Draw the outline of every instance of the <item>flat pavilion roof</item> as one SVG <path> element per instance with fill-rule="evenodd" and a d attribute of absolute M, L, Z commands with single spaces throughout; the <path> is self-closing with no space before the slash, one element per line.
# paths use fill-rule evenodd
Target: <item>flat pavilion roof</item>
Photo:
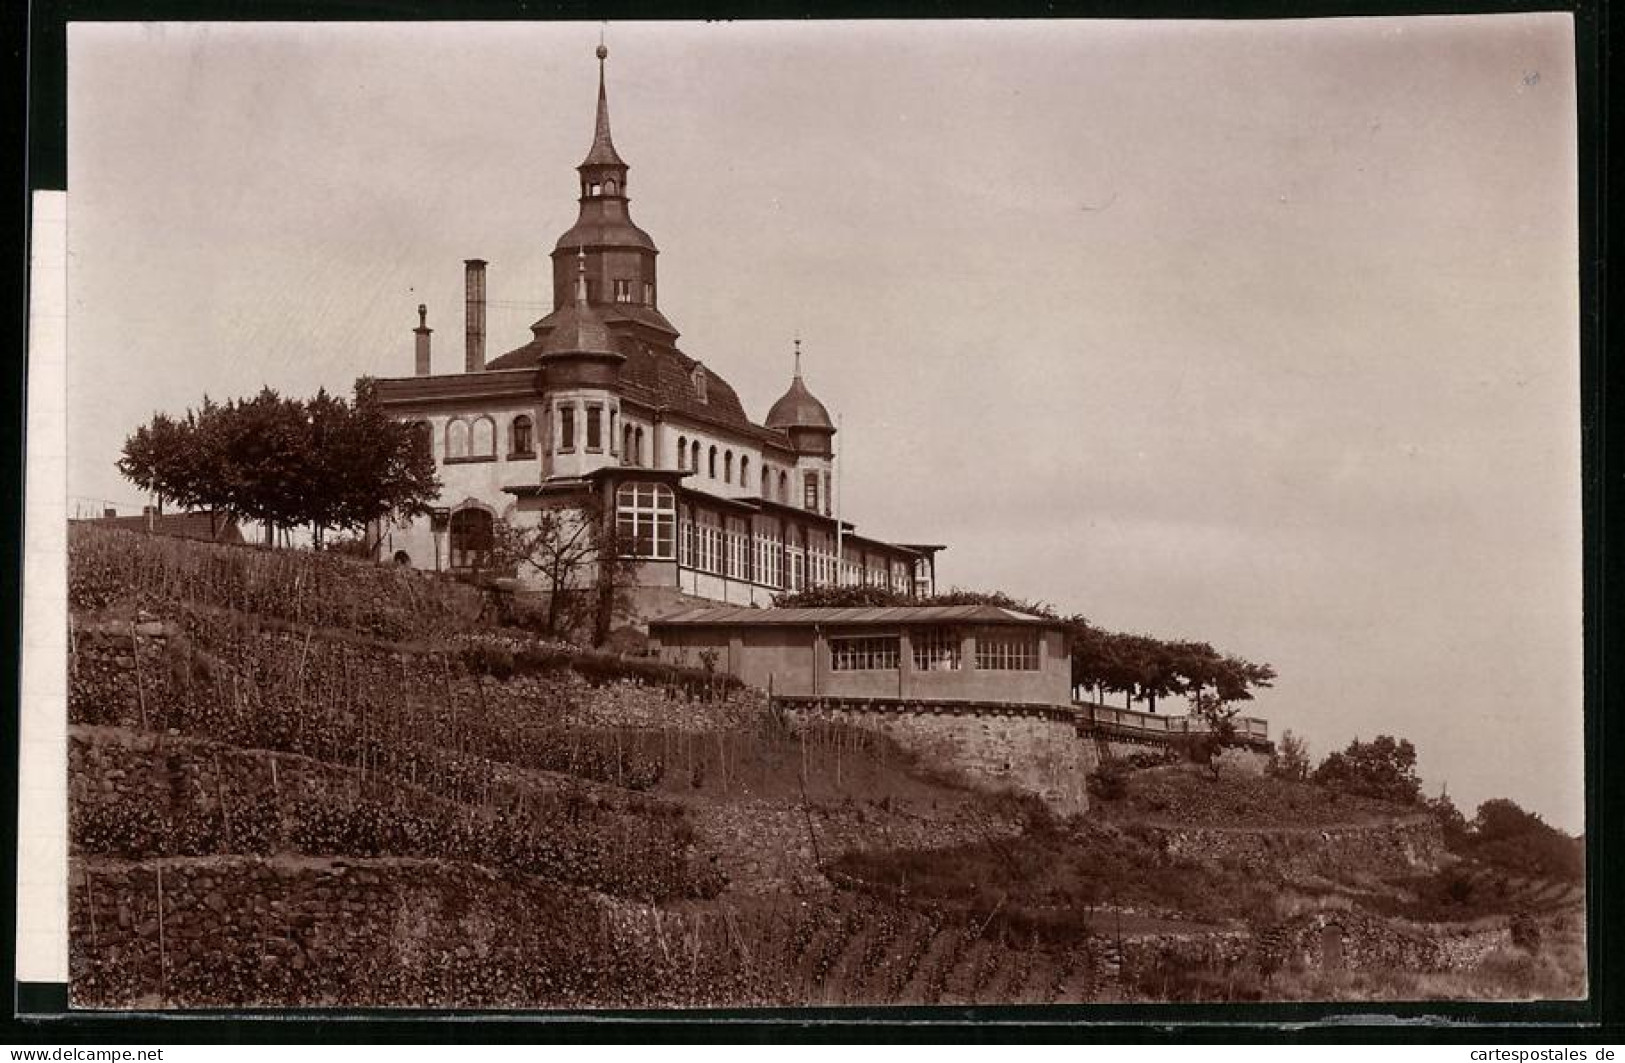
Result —
<path fill-rule="evenodd" d="M 780 608 L 712 607 L 694 608 L 650 620 L 650 627 L 677 626 L 689 627 L 778 625 L 783 626 L 938 624 L 951 623 L 1022 624 L 1055 627 L 1061 626 L 1058 621 L 990 605 L 948 605 L 942 606 L 826 608 Z"/>

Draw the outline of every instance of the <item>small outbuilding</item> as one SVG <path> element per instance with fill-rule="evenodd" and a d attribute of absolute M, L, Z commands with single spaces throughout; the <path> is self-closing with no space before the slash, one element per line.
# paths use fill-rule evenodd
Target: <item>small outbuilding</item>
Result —
<path fill-rule="evenodd" d="M 714 607 L 689 609 L 649 622 L 650 648 L 668 663 L 715 668 L 783 696 L 1070 706 L 1071 696 L 1070 660 L 1065 628 L 1056 621 L 991 605 L 839 608 L 778 608 Z"/>

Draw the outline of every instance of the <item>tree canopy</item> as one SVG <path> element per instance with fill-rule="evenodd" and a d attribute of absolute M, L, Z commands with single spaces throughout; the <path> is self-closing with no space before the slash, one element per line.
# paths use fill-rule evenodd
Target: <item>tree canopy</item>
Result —
<path fill-rule="evenodd" d="M 397 420 L 382 409 L 370 378 L 356 382 L 353 401 L 320 392 L 309 400 L 286 398 L 268 387 L 252 398 L 219 403 L 205 396 L 200 406 L 177 419 L 161 412 L 127 437 L 118 468 L 134 485 L 184 509 L 208 509 L 228 517 L 258 521 L 270 527 L 311 526 L 319 543 L 326 530 L 360 531 L 377 518 L 421 514 L 440 489 L 427 439 L 414 424 Z"/>
<path fill-rule="evenodd" d="M 1371 742 L 1352 741 L 1345 750 L 1331 752 L 1315 770 L 1311 780 L 1317 784 L 1347 793 L 1405 804 L 1417 804 L 1421 798 L 1421 782 L 1416 769 L 1416 750 L 1411 741 L 1378 734 Z"/>

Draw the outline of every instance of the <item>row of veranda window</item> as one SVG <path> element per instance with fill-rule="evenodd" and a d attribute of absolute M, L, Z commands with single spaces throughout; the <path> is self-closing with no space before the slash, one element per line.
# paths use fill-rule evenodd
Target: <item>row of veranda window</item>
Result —
<path fill-rule="evenodd" d="M 831 671 L 894 671 L 898 669 L 901 655 L 901 639 L 896 635 L 831 637 L 828 641 Z M 977 670 L 1006 671 L 1033 671 L 1039 668 L 1038 635 L 1024 632 L 979 633 L 975 637 L 975 666 Z M 910 635 L 914 671 L 957 671 L 962 669 L 962 637 L 952 629 L 930 628 Z"/>

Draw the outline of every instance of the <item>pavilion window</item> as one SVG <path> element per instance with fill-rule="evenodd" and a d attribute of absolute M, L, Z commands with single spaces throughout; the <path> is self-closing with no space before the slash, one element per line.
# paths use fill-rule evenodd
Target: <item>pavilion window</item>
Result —
<path fill-rule="evenodd" d="M 688 453 L 686 437 L 680 436 L 677 442 L 676 454 L 677 458 L 677 467 L 680 471 L 686 466 Z"/>
<path fill-rule="evenodd" d="M 734 456 L 731 450 L 725 452 L 724 457 L 724 482 L 732 484 L 733 476 Z"/>
<path fill-rule="evenodd" d="M 614 301 L 618 303 L 632 303 L 632 281 L 628 279 L 615 279 L 614 284 Z"/>
<path fill-rule="evenodd" d="M 815 513 L 819 510 L 819 480 L 817 472 L 806 472 L 804 480 L 804 508 Z"/>
<path fill-rule="evenodd" d="M 830 661 L 831 671 L 889 671 L 898 669 L 900 654 L 899 650 L 900 642 L 898 636 L 864 636 L 860 637 L 839 637 L 829 639 Z"/>
<path fill-rule="evenodd" d="M 947 628 L 923 628 L 911 635 L 914 668 L 918 671 L 956 671 L 961 670 L 962 639 L 958 631 Z"/>
<path fill-rule="evenodd" d="M 620 553 L 625 556 L 671 561 L 674 557 L 676 511 L 675 496 L 667 485 L 650 483 L 627 483 L 618 488 L 616 499 L 617 533 Z"/>
<path fill-rule="evenodd" d="M 743 487 L 749 487 L 749 457 L 741 455 L 739 469 L 739 484 Z"/>
<path fill-rule="evenodd" d="M 691 445 L 691 453 L 690 470 L 697 475 L 700 470 L 700 459 L 701 445 L 699 441 L 695 440 Z"/>
<path fill-rule="evenodd" d="M 710 447 L 708 457 L 708 475 L 711 479 L 715 479 L 717 475 L 717 466 L 718 448 L 714 445 Z"/>
<path fill-rule="evenodd" d="M 1037 637 L 1030 633 L 1014 631 L 992 631 L 979 634 L 976 640 L 976 667 L 980 670 L 1025 671 L 1037 670 L 1039 657 Z"/>
<path fill-rule="evenodd" d="M 595 405 L 588 405 L 586 412 L 586 449 L 590 451 L 602 451 L 603 445 L 602 416 L 603 412 L 602 407 Z"/>
<path fill-rule="evenodd" d="M 645 282 L 644 287 L 644 300 L 647 306 L 655 306 L 655 286 L 653 282 Z"/>
<path fill-rule="evenodd" d="M 559 450 L 567 452 L 573 451 L 576 445 L 575 440 L 576 431 L 575 420 L 575 409 L 573 405 L 565 404 L 558 407 L 560 433 Z"/>

